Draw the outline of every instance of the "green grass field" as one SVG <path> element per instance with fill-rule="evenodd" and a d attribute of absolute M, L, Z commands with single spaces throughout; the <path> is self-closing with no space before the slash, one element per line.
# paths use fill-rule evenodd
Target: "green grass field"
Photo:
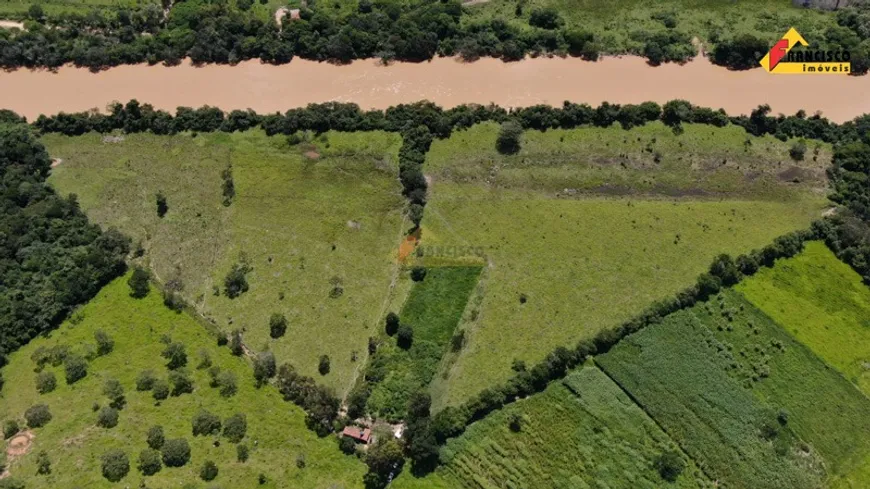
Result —
<path fill-rule="evenodd" d="M 866 395 L 870 393 L 870 292 L 857 273 L 841 261 L 822 243 L 809 243 L 802 254 L 789 260 L 779 261 L 774 268 L 764 270 L 736 287 L 752 303 L 780 324 L 799 341 L 807 346 L 823 359 L 860 387 Z"/>
<path fill-rule="evenodd" d="M 540 8 L 554 8 L 567 25 L 593 33 L 602 52 L 606 54 L 642 53 L 645 42 L 651 35 L 665 33 L 668 29 L 662 19 L 662 14 L 669 14 L 676 21 L 673 29 L 687 39 L 698 38 L 709 50 L 722 37 L 750 33 L 775 42 L 791 27 L 797 28 L 808 40 L 821 37 L 826 29 L 835 24 L 834 16 L 815 10 L 795 7 L 791 0 L 662 0 L 654 2 L 639 0 L 531 0 L 520 3 L 513 0 L 491 0 L 468 8 L 470 15 L 462 20 L 468 24 L 496 18 L 523 28 L 527 28 L 531 11 Z M 697 51 L 688 43 L 681 49 L 692 55 Z M 521 15 L 517 15 L 517 5 L 522 5 Z"/>
<path fill-rule="evenodd" d="M 795 489 L 820 487 L 824 478 L 824 469 L 816 451 L 804 447 L 789 426 L 781 427 L 777 421 L 777 408 L 764 403 L 727 372 L 728 360 L 731 354 L 724 345 L 716 344 L 705 324 L 689 311 L 682 311 L 668 317 L 665 321 L 626 338 L 607 354 L 595 358 L 596 362 L 703 468 L 708 476 L 732 488 L 762 489 L 769 488 Z"/>
<path fill-rule="evenodd" d="M 739 197 L 780 201 L 794 198 L 807 191 L 823 194 L 827 185 L 825 171 L 832 159 L 830 144 L 809 141 L 805 161 L 795 162 L 789 156 L 790 142 L 783 142 L 771 136 L 759 137 L 751 136 L 738 126 L 718 128 L 707 125 L 685 124 L 683 135 L 677 136 L 666 125 L 656 122 L 627 131 L 616 125 L 608 128 L 590 127 L 566 130 L 525 131 L 519 154 L 506 156 L 496 152 L 495 143 L 499 126 L 493 123 L 480 124 L 456 133 L 448 140 L 435 142 L 427 158 L 425 172 L 437 181 L 485 183 L 489 187 L 537 190 L 560 196 L 582 195 L 637 196 Z"/>
<path fill-rule="evenodd" d="M 418 480 L 406 473 L 395 484 L 396 488 L 450 487 L 475 489 L 516 488 L 591 488 L 600 487 L 633 489 L 713 487 L 691 461 L 687 461 L 687 467 L 674 483 L 664 481 L 654 467 L 654 460 L 665 451 L 680 451 L 671 439 L 601 371 L 594 367 L 585 367 L 572 373 L 562 382 L 554 383 L 542 393 L 517 402 L 472 425 L 464 435 L 449 442 L 444 451 L 445 465 L 428 477 Z M 520 432 L 515 432 L 508 426 L 515 415 L 521 416 Z"/>
<path fill-rule="evenodd" d="M 220 473 L 212 484 L 221 487 L 329 487 L 342 488 L 362 487 L 364 464 L 339 452 L 333 438 L 319 439 L 304 423 L 305 413 L 283 399 L 273 387 L 255 388 L 250 364 L 244 359 L 232 356 L 226 347 L 220 348 L 203 326 L 184 314 L 177 314 L 164 307 L 156 289 L 142 300 L 131 299 L 125 277 L 110 284 L 88 304 L 47 338 L 38 338 L 10 356 L 10 363 L 1 370 L 6 382 L 0 402 L 0 420 L 20 419 L 27 408 L 40 402 L 48 405 L 54 418 L 44 427 L 35 429 L 35 438 L 28 454 L 11 462 L 11 475 L 24 481 L 27 488 L 87 488 L 139 487 L 142 480 L 149 487 L 205 487 L 198 474 L 205 459 L 215 461 Z M 95 330 L 102 329 L 115 340 L 114 352 L 90 361 L 87 376 L 71 386 L 65 385 L 63 367 L 45 367 L 57 375 L 58 385 L 54 393 L 37 394 L 32 353 L 38 348 L 67 344 L 75 354 L 93 347 Z M 155 404 L 150 392 L 136 392 L 135 379 L 142 370 L 152 369 L 160 379 L 167 376 L 166 362 L 161 356 L 163 334 L 185 344 L 195 391 Z M 156 475 L 145 478 L 135 468 L 140 451 L 146 448 L 146 431 L 153 425 L 163 425 L 167 438 L 186 438 L 191 445 L 190 463 L 180 468 L 164 468 Z M 223 437 L 215 448 L 213 436 L 192 437 L 191 417 L 204 407 L 224 419 L 236 413 L 246 414 L 248 427 L 244 442 L 250 449 L 250 459 L 244 464 L 236 461 L 236 446 Z M 127 401 L 116 427 L 107 429 L 96 426 L 92 404 L 109 404 L 101 391 L 107 378 L 117 378 L 124 387 Z M 207 350 L 213 364 L 236 375 L 239 392 L 230 398 L 221 397 L 217 389 L 209 387 L 207 371 L 196 369 L 199 350 Z M 114 447 L 126 451 L 130 459 L 131 471 L 120 483 L 112 484 L 101 476 L 100 455 Z M 44 449 L 52 462 L 51 475 L 36 475 L 36 455 Z M 294 460 L 303 455 L 306 467 L 299 469 Z M 268 483 L 258 486 L 259 473 L 267 475 Z"/>
<path fill-rule="evenodd" d="M 119 143 L 103 142 L 96 133 L 74 138 L 52 135 L 43 138 L 51 156 L 64 159 L 49 180 L 62 194 L 76 193 L 91 220 L 104 226 L 113 225 L 145 247 L 146 258 L 162 281 L 180 279 L 184 286 L 183 295 L 203 314 L 224 330 L 242 329 L 246 346 L 258 351 L 270 347 L 280 361 L 287 361 L 343 394 L 366 362 L 368 336 L 376 335 L 391 283 L 398 270 L 395 253 L 403 230 L 402 213 L 404 203 L 396 176 L 396 156 L 400 136 L 386 133 L 328 133 L 312 143 L 289 147 L 283 137 L 266 137 L 260 130 L 242 133 L 159 136 L 147 134 L 128 135 Z M 223 278 L 244 255 L 254 269 L 247 277 L 251 290 L 231 300 L 223 292 Z M 236 195 L 230 207 L 222 206 L 221 173 L 231 163 Z M 270 339 L 268 321 L 272 313 L 284 313 L 290 322 L 286 336 L 276 340 Z M 157 217 L 155 195 L 160 190 L 167 198 L 169 210 L 163 219 Z M 331 359 L 331 372 L 322 378 L 317 372 L 318 358 L 325 353 Z M 337 287 L 344 291 L 336 298 L 332 292 Z"/>
<path fill-rule="evenodd" d="M 36 2 L 25 0 L 0 0 L 0 18 L 12 17 L 17 18 L 26 15 L 31 5 L 35 3 L 40 5 L 47 15 L 57 15 L 63 13 L 76 13 L 84 15 L 95 8 L 134 8 L 152 4 L 160 6 L 160 2 L 156 0 L 43 0 Z"/>
<path fill-rule="evenodd" d="M 372 359 L 371 371 L 377 370 L 384 378 L 373 387 L 368 403 L 368 411 L 392 421 L 397 421 L 404 418 L 406 407 L 411 395 L 419 390 L 425 390 L 435 374 L 443 356 L 449 347 L 456 328 L 460 321 L 471 293 L 477 283 L 481 268 L 471 267 L 430 267 L 424 280 L 414 284 L 400 314 L 401 323 L 410 325 L 413 330 L 413 344 L 406 350 L 396 345 L 396 340 L 385 336 L 384 342 Z"/>
<path fill-rule="evenodd" d="M 830 163 L 830 146 L 811 142 L 806 161 L 795 163 L 788 157 L 789 142 L 748 136 L 741 128 L 688 125 L 680 137 L 659 123 L 626 131 L 616 127 L 525 132 L 520 153 L 507 157 L 495 152 L 497 125 L 483 124 L 433 143 L 424 170 L 432 182 L 423 228 L 423 245 L 482 247 L 488 264 L 482 280 L 482 299 L 468 325 L 469 345 L 442 368 L 432 387 L 435 407 L 458 403 L 492 384 L 507 379 L 513 358 L 535 363 L 556 346 L 573 345 L 580 339 L 628 319 L 654 301 L 665 298 L 691 284 L 718 253 L 740 254 L 765 245 L 778 236 L 807 226 L 822 214 L 826 184 L 823 168 Z"/>

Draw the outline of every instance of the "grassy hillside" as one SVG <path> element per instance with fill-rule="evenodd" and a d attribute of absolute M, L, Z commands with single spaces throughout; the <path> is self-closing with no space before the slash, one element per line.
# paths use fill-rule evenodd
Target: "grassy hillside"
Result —
<path fill-rule="evenodd" d="M 564 382 L 554 383 L 544 392 L 513 404 L 471 426 L 463 436 L 448 443 L 444 450 L 446 464 L 434 474 L 420 480 L 404 474 L 394 485 L 398 488 L 435 487 L 439 486 L 480 489 L 509 487 L 518 488 L 590 488 L 595 487 L 651 489 L 661 487 L 686 488 L 713 487 L 690 460 L 688 466 L 674 483 L 665 482 L 654 468 L 655 461 L 663 452 L 679 450 L 670 438 L 604 374 L 594 367 L 585 367 L 569 375 Z M 519 431 L 511 430 L 510 423 L 517 415 L 521 418 Z"/>
<path fill-rule="evenodd" d="M 809 243 L 802 254 L 792 259 L 778 262 L 775 267 L 763 270 L 752 278 L 741 283 L 737 288 L 747 299 L 782 326 L 798 340 L 860 387 L 866 394 L 870 395 L 870 322 L 870 292 L 857 273 L 841 261 L 822 243 Z"/>
<path fill-rule="evenodd" d="M 1 370 L 6 381 L 0 400 L 0 420 L 21 420 L 26 409 L 40 402 L 48 405 L 53 417 L 45 427 L 34 429 L 35 438 L 28 454 L 11 462 L 11 475 L 24 481 L 28 488 L 83 487 L 93 488 L 138 487 L 142 480 L 150 487 L 202 487 L 198 472 L 205 460 L 214 460 L 220 471 L 214 483 L 222 487 L 256 487 L 260 472 L 268 478 L 264 487 L 361 488 L 364 465 L 338 451 L 332 438 L 320 439 L 305 427 L 303 411 L 287 402 L 271 387 L 255 388 L 250 365 L 246 360 L 231 355 L 227 347 L 217 348 L 215 338 L 190 317 L 167 310 L 155 290 L 142 300 L 131 299 L 125 277 L 110 284 L 90 303 L 47 338 L 39 338 L 10 356 L 10 364 Z M 35 365 L 30 356 L 38 349 L 64 345 L 77 355 L 93 349 L 94 332 L 100 328 L 115 341 L 113 352 L 90 361 L 87 377 L 70 386 L 66 385 L 63 367 L 45 367 L 57 376 L 57 390 L 40 395 L 35 388 Z M 194 392 L 155 403 L 151 392 L 136 392 L 135 383 L 140 371 L 152 369 L 158 378 L 167 378 L 166 360 L 159 356 L 165 347 L 161 340 L 166 336 L 185 345 L 188 357 L 187 369 L 194 379 Z M 191 445 L 191 460 L 184 468 L 164 468 L 154 476 L 144 477 L 135 469 L 139 453 L 146 448 L 146 431 L 153 425 L 163 425 L 166 438 L 186 438 Z M 240 412 L 247 417 L 247 435 L 243 442 L 251 451 L 247 463 L 236 462 L 236 445 L 214 436 L 192 436 L 191 418 L 203 407 L 223 419 Z M 120 411 L 118 426 L 108 429 L 96 426 L 97 413 L 92 411 L 93 404 L 108 405 L 108 400 L 101 391 L 107 378 L 118 379 L 126 393 L 126 406 Z M 207 352 L 213 364 L 236 375 L 239 391 L 229 399 L 220 396 L 218 389 L 209 387 L 209 375 L 205 369 L 197 369 L 200 349 Z M 123 449 L 130 458 L 131 472 L 117 485 L 102 478 L 100 458 L 108 449 Z M 45 450 L 52 464 L 51 475 L 37 475 L 36 454 Z M 296 465 L 297 457 L 304 457 L 304 469 Z"/>
<path fill-rule="evenodd" d="M 489 265 L 484 276 L 482 301 L 470 327 L 468 346 L 439 374 L 433 387 L 435 406 L 454 404 L 507 377 L 514 357 L 533 363 L 557 346 L 571 345 L 633 316 L 655 300 L 667 297 L 692 283 L 718 253 L 739 254 L 765 245 L 778 236 L 806 226 L 820 216 L 824 201 L 820 190 L 826 187 L 823 168 L 830 163 L 830 146 L 810 142 L 805 162 L 793 162 L 788 155 L 789 144 L 770 137 L 752 137 L 739 127 L 716 128 L 689 124 L 680 136 L 659 123 L 626 131 L 618 127 L 524 132 L 520 153 L 506 157 L 495 150 L 498 125 L 482 124 L 433 144 L 424 170 L 431 179 L 430 198 L 423 224 L 423 245 L 482 247 Z"/>
<path fill-rule="evenodd" d="M 375 334 L 371 328 L 379 319 L 396 266 L 395 251 L 403 228 L 401 214 L 404 203 L 395 174 L 399 136 L 385 133 L 346 134 L 328 133 L 310 143 L 289 147 L 284 137 L 266 137 L 260 130 L 243 133 L 158 136 L 147 134 L 126 135 L 121 142 L 104 142 L 96 133 L 79 137 L 47 136 L 43 139 L 51 155 L 64 161 L 53 172 L 50 182 L 62 193 L 76 193 L 91 220 L 103 225 L 114 225 L 145 247 L 146 258 L 162 281 L 181 279 L 184 296 L 224 330 L 243 329 L 245 343 L 254 350 L 272 349 L 279 360 L 291 361 L 300 371 L 344 392 L 367 356 L 367 338 Z M 246 259 L 253 269 L 247 276 L 251 290 L 232 300 L 225 295 L 224 279 L 234 264 Z M 275 340 L 269 337 L 268 318 L 274 313 L 284 313 L 290 323 L 285 337 Z M 222 172 L 231 164 L 236 196 L 229 207 L 222 206 Z M 318 358 L 325 353 L 331 360 L 331 372 L 322 378 L 317 373 Z M 164 193 L 169 209 L 165 217 L 157 217 L 155 193 Z"/>
<path fill-rule="evenodd" d="M 711 334 L 703 323 L 689 311 L 682 311 L 668 317 L 663 323 L 648 328 L 627 338 L 607 354 L 596 358 L 596 362 L 652 416 L 655 421 L 701 465 L 709 476 L 733 488 L 759 489 L 770 488 L 794 489 L 819 487 L 824 479 L 823 466 L 817 453 L 803 446 L 790 427 L 777 423 L 776 408 L 766 404 L 729 375 L 727 359 L 730 353 L 724 346 L 718 356 L 716 345 L 710 345 Z"/>

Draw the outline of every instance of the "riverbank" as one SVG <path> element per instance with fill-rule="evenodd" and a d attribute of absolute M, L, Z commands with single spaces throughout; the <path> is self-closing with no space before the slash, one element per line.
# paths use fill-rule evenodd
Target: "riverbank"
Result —
<path fill-rule="evenodd" d="M 438 58 L 424 63 L 396 63 L 384 67 L 374 60 L 360 60 L 342 66 L 298 59 L 279 67 L 249 60 L 234 66 L 218 65 L 193 66 L 187 63 L 174 67 L 140 65 L 122 66 L 95 73 L 69 66 L 53 72 L 45 70 L 18 70 L 0 73 L 0 105 L 33 119 L 40 114 L 104 109 L 109 102 L 136 99 L 173 112 L 176 107 L 211 105 L 227 110 L 251 108 L 263 114 L 328 101 L 354 102 L 367 109 L 382 109 L 401 103 L 429 100 L 447 108 L 466 103 L 495 103 L 509 108 L 539 104 L 559 105 L 566 100 L 596 105 L 604 101 L 615 103 L 665 102 L 679 97 L 698 105 L 724 109 L 730 114 L 748 113 L 758 105 L 768 103 L 776 113 L 792 114 L 801 108 L 811 114 L 818 111 L 835 122 L 843 122 L 870 111 L 870 77 L 806 75 L 798 76 L 772 75 L 760 69 L 736 72 L 713 65 L 703 55 L 684 65 L 668 64 L 652 68 L 640 57 L 624 56 L 590 62 L 575 58 L 538 58 L 509 63 L 489 58 L 466 64 L 454 58 Z"/>

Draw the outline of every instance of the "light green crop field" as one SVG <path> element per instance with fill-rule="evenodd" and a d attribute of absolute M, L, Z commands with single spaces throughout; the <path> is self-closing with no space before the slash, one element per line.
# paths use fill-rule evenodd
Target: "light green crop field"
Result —
<path fill-rule="evenodd" d="M 493 123 L 480 124 L 463 131 L 456 131 L 449 140 L 436 141 L 427 157 L 425 172 L 436 180 L 447 179 L 453 182 L 474 182 L 497 188 L 519 188 L 542 191 L 561 196 L 582 195 L 639 196 L 738 197 L 780 201 L 790 199 L 809 191 L 823 194 L 827 186 L 825 171 L 831 160 L 831 146 L 825 143 L 809 141 L 805 161 L 795 162 L 789 156 L 790 142 L 783 142 L 771 136 L 759 137 L 748 135 L 741 127 L 731 125 L 723 128 L 687 123 L 683 135 L 676 136 L 668 126 L 655 122 L 626 131 L 617 125 L 608 128 L 592 127 L 524 132 L 520 153 L 508 156 L 499 154 L 495 147 L 499 126 Z"/>
<path fill-rule="evenodd" d="M 541 8 L 554 8 L 567 25 L 595 34 L 595 40 L 602 52 L 608 54 L 641 53 L 648 37 L 668 31 L 662 13 L 674 19 L 673 30 L 683 35 L 688 40 L 697 38 L 710 50 L 719 39 L 747 33 L 757 35 L 774 42 L 791 27 L 795 27 L 808 39 L 822 37 L 826 28 L 836 25 L 834 16 L 823 11 L 794 7 L 792 0 L 661 0 L 654 2 L 639 0 L 531 0 L 520 3 L 510 0 L 491 0 L 466 8 L 470 15 L 462 21 L 469 23 L 481 22 L 491 19 L 499 19 L 526 29 L 532 11 Z M 693 56 L 698 51 L 687 41 L 681 51 Z M 523 7 L 518 16 L 518 4 Z"/>
<path fill-rule="evenodd" d="M 400 137 L 389 133 L 328 133 L 313 143 L 289 147 L 283 137 L 266 137 L 260 130 L 242 133 L 159 136 L 147 134 L 126 135 L 120 143 L 103 142 L 98 134 L 71 138 L 53 135 L 42 138 L 52 156 L 63 159 L 49 180 L 61 194 L 76 193 L 91 220 L 104 226 L 114 225 L 145 247 L 146 259 L 162 281 L 181 279 L 185 298 L 223 330 L 241 329 L 246 346 L 256 351 L 270 348 L 279 360 L 291 362 L 298 370 L 336 388 L 339 395 L 347 390 L 366 361 L 368 337 L 378 334 L 372 329 L 381 319 L 392 279 L 398 270 L 396 251 L 403 231 L 402 214 L 404 202 L 396 176 L 396 158 Z M 244 256 L 253 268 L 247 278 L 251 290 L 232 300 L 224 292 L 224 277 Z M 221 174 L 231 163 L 236 195 L 229 207 L 222 206 Z M 268 321 L 272 313 L 284 313 L 290 322 L 285 337 L 270 339 Z M 163 219 L 157 217 L 155 193 L 166 195 L 169 211 Z M 324 377 L 317 374 L 318 358 L 325 354 L 331 358 L 331 372 Z"/>
<path fill-rule="evenodd" d="M 824 468 L 818 452 L 803 444 L 788 425 L 782 426 L 776 417 L 779 407 L 766 404 L 730 372 L 731 356 L 736 354 L 714 339 L 704 323 L 688 309 L 668 316 L 661 324 L 653 325 L 623 340 L 607 354 L 595 357 L 596 362 L 702 467 L 710 478 L 735 489 L 793 489 L 822 487 L 825 475 Z M 777 365 L 770 367 L 772 376 L 781 374 L 774 371 Z M 759 338 L 765 348 L 771 348 L 763 338 Z"/>
<path fill-rule="evenodd" d="M 714 487 L 683 453 L 688 466 L 674 483 L 664 481 L 654 467 L 654 460 L 665 451 L 680 451 L 673 441 L 615 384 L 597 368 L 589 366 L 573 372 L 562 382 L 555 382 L 542 393 L 517 402 L 472 425 L 461 437 L 450 441 L 444 449 L 445 464 L 433 474 L 418 480 L 409 474 L 403 474 L 394 486 L 399 489 L 409 488 L 448 487 L 475 489 L 518 488 L 582 488 L 605 487 L 616 489 L 691 488 Z M 509 426 L 511 418 L 521 416 L 520 431 L 515 433 Z"/>
<path fill-rule="evenodd" d="M 172 312 L 164 306 L 156 289 L 143 299 L 131 299 L 125 277 L 106 286 L 99 295 L 47 338 L 38 338 L 10 356 L 10 363 L 1 370 L 6 381 L 0 400 L 0 419 L 23 419 L 23 412 L 33 404 L 47 403 L 53 417 L 46 426 L 32 430 L 35 437 L 28 453 L 11 461 L 10 470 L 13 477 L 23 480 L 28 488 L 84 488 L 139 487 L 142 480 L 149 487 L 205 487 L 198 474 L 205 460 L 213 460 L 220 470 L 213 484 L 221 487 L 324 487 L 347 488 L 361 487 L 365 466 L 354 458 L 341 454 L 332 437 L 321 439 L 305 427 L 305 412 L 285 401 L 273 387 L 255 388 L 251 367 L 245 359 L 232 356 L 226 347 L 217 347 L 214 336 L 189 316 Z M 43 395 L 36 392 L 33 353 L 37 348 L 65 345 L 79 355 L 93 346 L 97 328 L 109 334 L 115 342 L 114 351 L 90 361 L 87 377 L 70 386 L 65 383 L 63 367 L 45 367 L 57 375 L 57 390 Z M 155 403 L 150 392 L 136 392 L 135 379 L 141 371 L 151 369 L 163 380 L 167 377 L 166 361 L 159 356 L 165 345 L 160 341 L 164 334 L 185 345 L 188 356 L 188 369 L 194 380 L 194 392 Z M 135 469 L 139 453 L 146 448 L 146 431 L 153 425 L 162 425 L 167 439 L 184 437 L 191 445 L 191 460 L 184 468 L 164 468 L 154 476 L 145 477 Z M 247 463 L 236 462 L 236 446 L 223 437 L 217 447 L 214 436 L 192 436 L 191 418 L 203 407 L 223 419 L 240 412 L 247 416 L 247 436 L 243 441 L 251 450 Z M 109 405 L 101 390 L 107 378 L 117 378 L 125 389 L 126 405 L 120 412 L 118 426 L 108 429 L 97 427 L 93 404 Z M 231 398 L 223 398 L 216 388 L 210 388 L 207 370 L 197 369 L 199 350 L 207 350 L 213 364 L 236 375 L 239 391 Z M 120 483 L 112 484 L 101 476 L 101 455 L 112 448 L 126 451 L 131 463 L 131 471 Z M 44 449 L 53 467 L 50 475 L 37 475 L 36 457 Z M 299 469 L 295 462 L 298 456 L 304 457 L 306 467 Z M 267 484 L 258 486 L 259 473 L 267 476 Z"/>
<path fill-rule="evenodd" d="M 772 269 L 766 269 L 738 285 L 737 289 L 750 301 L 823 359 L 860 387 L 866 395 L 870 395 L 870 314 L 870 292 L 857 273 L 839 259 L 822 243 L 808 243 L 803 253 L 789 260 L 780 260 Z"/>
<path fill-rule="evenodd" d="M 64 13 L 76 13 L 84 15 L 94 8 L 134 8 L 152 4 L 160 6 L 160 2 L 156 0 L 43 0 L 38 2 L 34 2 L 27 0 L 0 0 L 0 17 L 4 16 L 19 17 L 27 14 L 29 7 L 35 3 L 40 5 L 45 13 L 49 15 L 54 15 Z"/>
<path fill-rule="evenodd" d="M 804 441 L 822 456 L 833 487 L 857 488 L 870 486 L 870 414 L 870 400 L 838 372 L 828 366 L 808 348 L 801 344 L 738 293 L 729 290 L 722 293 L 719 300 L 710 301 L 703 307 L 696 307 L 692 311 L 713 335 L 711 355 L 722 354 L 730 364 L 728 371 L 733 377 L 751 387 L 752 391 L 769 406 L 787 413 L 787 424 Z"/>

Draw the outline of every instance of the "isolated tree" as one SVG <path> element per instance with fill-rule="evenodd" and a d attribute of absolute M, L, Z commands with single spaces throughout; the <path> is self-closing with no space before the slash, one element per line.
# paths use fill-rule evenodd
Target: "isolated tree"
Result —
<path fill-rule="evenodd" d="M 107 355 L 113 351 L 114 347 L 114 340 L 106 333 L 103 330 L 99 329 L 94 332 L 94 337 L 96 342 L 97 348 L 97 352 L 98 356 L 102 356 Z"/>
<path fill-rule="evenodd" d="M 259 353 L 255 358 L 253 367 L 254 369 L 254 377 L 258 387 L 263 385 L 268 382 L 268 380 L 276 375 L 276 361 L 273 353 L 268 351 Z"/>
<path fill-rule="evenodd" d="M 40 4 L 35 3 L 31 4 L 28 10 L 28 17 L 32 20 L 42 23 L 45 17 L 44 10 Z"/>
<path fill-rule="evenodd" d="M 192 418 L 192 433 L 194 436 L 209 435 L 220 433 L 221 429 L 221 422 L 219 417 L 203 409 L 202 409 Z"/>
<path fill-rule="evenodd" d="M 73 384 L 87 375 L 87 363 L 85 359 L 77 355 L 68 355 L 64 361 L 64 367 L 66 383 L 69 384 Z"/>
<path fill-rule="evenodd" d="M 24 417 L 29 428 L 38 428 L 46 425 L 52 418 L 51 412 L 46 404 L 37 404 L 27 409 L 24 414 Z"/>
<path fill-rule="evenodd" d="M 235 374 L 229 371 L 223 371 L 217 377 L 216 381 L 221 396 L 227 398 L 231 397 L 237 393 L 237 382 Z"/>
<path fill-rule="evenodd" d="M 805 141 L 801 139 L 797 141 L 792 144 L 789 150 L 789 154 L 792 159 L 796 161 L 800 161 L 804 160 L 805 155 L 807 148 Z"/>
<path fill-rule="evenodd" d="M 212 359 L 207 349 L 201 348 L 198 352 L 199 361 L 196 367 L 198 369 L 204 369 L 208 368 L 212 366 Z"/>
<path fill-rule="evenodd" d="M 10 439 L 20 431 L 20 426 L 17 420 L 6 420 L 3 425 L 3 433 L 4 439 Z"/>
<path fill-rule="evenodd" d="M 200 478 L 205 481 L 212 481 L 217 477 L 218 473 L 218 466 L 212 461 L 206 460 L 200 470 Z"/>
<path fill-rule="evenodd" d="M 184 344 L 179 342 L 175 342 L 168 345 L 161 354 L 162 357 L 168 360 L 166 367 L 171 370 L 174 370 L 183 367 L 187 365 L 187 356 Z"/>
<path fill-rule="evenodd" d="M 169 381 L 172 387 L 171 390 L 171 395 L 174 397 L 187 393 L 192 393 L 194 388 L 192 379 L 190 377 L 188 372 L 182 369 L 174 370 L 169 373 Z"/>
<path fill-rule="evenodd" d="M 411 274 L 410 274 L 413 281 L 420 282 L 424 280 L 427 274 L 427 268 L 419 266 L 412 267 Z"/>
<path fill-rule="evenodd" d="M 168 211 L 168 206 L 166 197 L 161 193 L 163 192 L 158 192 L 155 197 L 156 201 L 157 213 L 158 217 L 163 218 Z"/>
<path fill-rule="evenodd" d="M 104 383 L 103 394 L 110 399 L 110 406 L 116 409 L 122 409 L 125 404 L 125 396 L 123 387 L 117 379 L 110 378 Z"/>
<path fill-rule="evenodd" d="M 97 423 L 98 426 L 109 429 L 114 428 L 118 423 L 119 418 L 119 414 L 118 410 L 109 406 L 101 408 L 98 414 Z"/>
<path fill-rule="evenodd" d="M 282 337 L 286 332 L 288 324 L 286 317 L 282 314 L 278 313 L 274 313 L 271 317 L 269 322 L 270 330 L 270 334 L 271 338 L 276 339 Z"/>
<path fill-rule="evenodd" d="M 51 473 L 51 462 L 46 451 L 42 450 L 37 455 L 36 464 L 37 462 L 37 475 L 47 475 Z"/>
<path fill-rule="evenodd" d="M 36 380 L 36 387 L 37 391 L 41 394 L 45 394 L 54 391 L 56 387 L 57 383 L 56 377 L 54 373 L 49 371 L 43 371 L 38 374 Z"/>
<path fill-rule="evenodd" d="M 128 474 L 129 470 L 129 459 L 124 451 L 117 449 L 112 449 L 101 456 L 102 468 L 102 473 L 105 478 L 111 482 L 118 482 Z"/>
<path fill-rule="evenodd" d="M 150 274 L 144 269 L 139 266 L 135 267 L 133 272 L 128 280 L 128 285 L 130 288 L 130 296 L 134 298 L 143 298 L 150 292 Z"/>
<path fill-rule="evenodd" d="M 246 278 L 246 275 L 249 270 L 247 266 L 238 263 L 233 265 L 230 271 L 225 278 L 224 283 L 225 289 L 225 293 L 230 299 L 234 299 L 249 289 L 249 285 Z"/>
<path fill-rule="evenodd" d="M 385 322 L 385 331 L 388 336 L 392 336 L 396 334 L 398 330 L 400 323 L 400 319 L 398 315 L 393 312 L 389 312 L 386 317 Z"/>
<path fill-rule="evenodd" d="M 397 345 L 401 348 L 405 349 L 409 349 L 413 342 L 413 330 L 411 326 L 407 324 L 401 324 L 398 330 L 397 335 Z"/>
<path fill-rule="evenodd" d="M 240 444 L 236 446 L 237 450 L 237 462 L 243 463 L 247 461 L 249 457 L 249 450 L 246 444 Z"/>
<path fill-rule="evenodd" d="M 328 355 L 321 355 L 318 366 L 318 370 L 321 375 L 327 375 L 330 371 L 330 359 Z"/>
<path fill-rule="evenodd" d="M 138 469 L 143 475 L 148 476 L 154 475 L 162 469 L 161 454 L 155 449 L 151 448 L 147 448 L 141 451 L 140 453 L 137 466 Z"/>
<path fill-rule="evenodd" d="M 223 430 L 223 434 L 231 443 L 238 443 L 245 437 L 247 428 L 246 416 L 244 414 L 238 413 L 227 418 L 224 423 Z"/>
<path fill-rule="evenodd" d="M 144 391 L 148 391 L 152 389 L 155 382 L 157 380 L 152 370 L 144 370 L 137 376 L 136 383 L 136 390 L 141 392 Z"/>
<path fill-rule="evenodd" d="M 523 419 L 521 414 L 515 412 L 508 415 L 508 423 L 509 427 L 512 432 L 520 432 L 522 429 Z"/>
<path fill-rule="evenodd" d="M 162 379 L 158 379 L 154 381 L 152 388 L 152 397 L 157 401 L 161 401 L 167 399 L 170 393 L 170 387 L 167 381 Z"/>
<path fill-rule="evenodd" d="M 231 353 L 236 356 L 240 356 L 244 354 L 244 350 L 242 341 L 241 332 L 238 330 L 234 330 L 231 334 L 229 345 Z"/>
<path fill-rule="evenodd" d="M 158 425 L 150 427 L 148 431 L 146 440 L 149 447 L 155 450 L 161 449 L 165 442 L 165 437 L 163 427 Z"/>
<path fill-rule="evenodd" d="M 496 148 L 499 153 L 506 154 L 516 154 L 521 149 L 521 140 L 523 129 L 519 122 L 514 120 L 510 120 L 502 123 L 496 141 Z"/>
<path fill-rule="evenodd" d="M 163 463 L 168 467 L 181 467 L 188 463 L 190 459 L 190 447 L 188 443 L 185 439 L 171 439 L 166 441 L 161 449 Z"/>

